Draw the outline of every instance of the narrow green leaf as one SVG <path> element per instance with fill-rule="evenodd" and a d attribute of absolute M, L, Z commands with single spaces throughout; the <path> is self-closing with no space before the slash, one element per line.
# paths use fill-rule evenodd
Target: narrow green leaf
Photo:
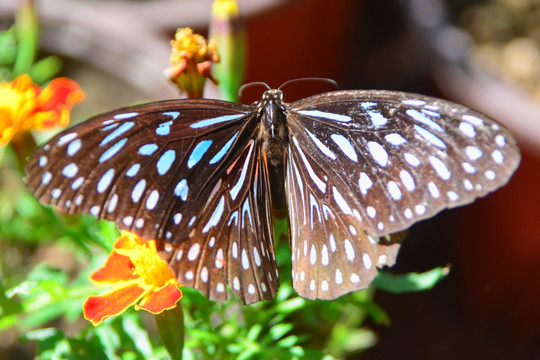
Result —
<path fill-rule="evenodd" d="M 387 272 L 380 272 L 379 274 L 373 283 L 378 289 L 393 293 L 400 293 L 424 291 L 430 289 L 447 276 L 450 270 L 450 267 L 438 267 L 423 273 L 411 273 L 395 275 Z"/>

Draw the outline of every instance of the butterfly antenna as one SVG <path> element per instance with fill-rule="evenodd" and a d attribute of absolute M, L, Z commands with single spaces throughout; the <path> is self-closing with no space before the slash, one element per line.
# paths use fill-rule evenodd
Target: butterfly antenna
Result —
<path fill-rule="evenodd" d="M 278 90 L 291 83 L 301 81 L 318 81 L 325 82 L 329 83 L 334 86 L 337 91 L 339 88 L 339 84 L 335 81 L 329 78 L 315 77 L 305 77 L 303 78 L 291 79 L 279 86 Z"/>
<path fill-rule="evenodd" d="M 263 82 L 251 82 L 241 86 L 238 91 L 238 98 L 240 99 L 242 96 L 243 91 L 248 87 L 258 85 L 262 85 L 268 89 L 266 90 L 270 90 L 271 89 L 269 85 L 267 83 Z"/>

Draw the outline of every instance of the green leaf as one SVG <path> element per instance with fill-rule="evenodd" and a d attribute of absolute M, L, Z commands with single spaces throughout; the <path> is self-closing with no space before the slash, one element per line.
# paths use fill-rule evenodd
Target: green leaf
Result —
<path fill-rule="evenodd" d="M 60 72 L 62 65 L 60 58 L 56 56 L 49 56 L 40 60 L 33 64 L 29 72 L 31 77 L 35 83 L 42 84 L 56 76 Z"/>
<path fill-rule="evenodd" d="M 14 27 L 7 30 L 0 32 L 0 66 L 8 66 L 13 64 L 16 58 L 17 52 L 17 40 L 15 34 Z"/>
<path fill-rule="evenodd" d="M 145 329 L 141 327 L 138 321 L 138 316 L 135 314 L 126 314 L 122 316 L 122 327 L 124 331 L 129 337 L 133 342 L 140 354 L 144 355 L 145 358 L 147 358 L 153 353 L 152 345 L 149 338 L 148 333 Z"/>
<path fill-rule="evenodd" d="M 398 294 L 400 293 L 424 291 L 430 289 L 447 276 L 450 270 L 450 267 L 438 267 L 423 273 L 411 273 L 395 275 L 387 272 L 379 272 L 379 274 L 373 283 L 377 288 L 389 292 Z"/>
<path fill-rule="evenodd" d="M 294 325 L 292 324 L 285 324 L 281 323 L 283 324 L 278 324 L 272 327 L 269 331 L 271 338 L 275 341 L 276 341 L 281 338 L 286 334 L 291 331 L 294 327 Z"/>

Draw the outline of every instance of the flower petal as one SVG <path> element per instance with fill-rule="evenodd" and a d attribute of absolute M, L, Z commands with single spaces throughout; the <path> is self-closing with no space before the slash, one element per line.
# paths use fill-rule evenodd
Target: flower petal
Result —
<path fill-rule="evenodd" d="M 114 285 L 118 283 L 133 280 L 140 277 L 133 271 L 133 265 L 128 256 L 122 255 L 114 251 L 108 256 L 104 265 L 96 270 L 91 274 L 90 279 L 96 286 L 107 286 Z"/>
<path fill-rule="evenodd" d="M 141 308 L 155 314 L 158 314 L 165 310 L 175 307 L 177 302 L 182 298 L 182 292 L 178 288 L 176 283 L 171 283 L 160 289 L 150 293 L 144 297 L 140 304 L 134 308 Z"/>
<path fill-rule="evenodd" d="M 146 290 L 137 283 L 133 283 L 129 286 L 113 289 L 115 290 L 99 296 L 92 296 L 88 298 L 84 304 L 84 317 L 88 320 L 92 322 L 95 327 L 109 317 L 123 313 L 128 307 L 136 303 L 140 298 L 144 296 Z"/>

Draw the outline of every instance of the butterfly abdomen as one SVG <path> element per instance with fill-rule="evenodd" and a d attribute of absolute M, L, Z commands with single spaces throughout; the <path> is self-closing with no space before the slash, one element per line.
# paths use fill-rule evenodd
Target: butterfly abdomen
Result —
<path fill-rule="evenodd" d="M 282 103 L 283 93 L 279 90 L 269 90 L 264 94 L 263 99 L 259 105 L 260 127 L 259 138 L 262 144 L 262 152 L 269 176 L 270 182 L 272 205 L 272 212 L 275 217 L 282 218 L 286 216 L 286 206 L 284 185 L 285 181 L 285 163 L 289 139 L 288 130 L 286 122 L 286 106 Z"/>

